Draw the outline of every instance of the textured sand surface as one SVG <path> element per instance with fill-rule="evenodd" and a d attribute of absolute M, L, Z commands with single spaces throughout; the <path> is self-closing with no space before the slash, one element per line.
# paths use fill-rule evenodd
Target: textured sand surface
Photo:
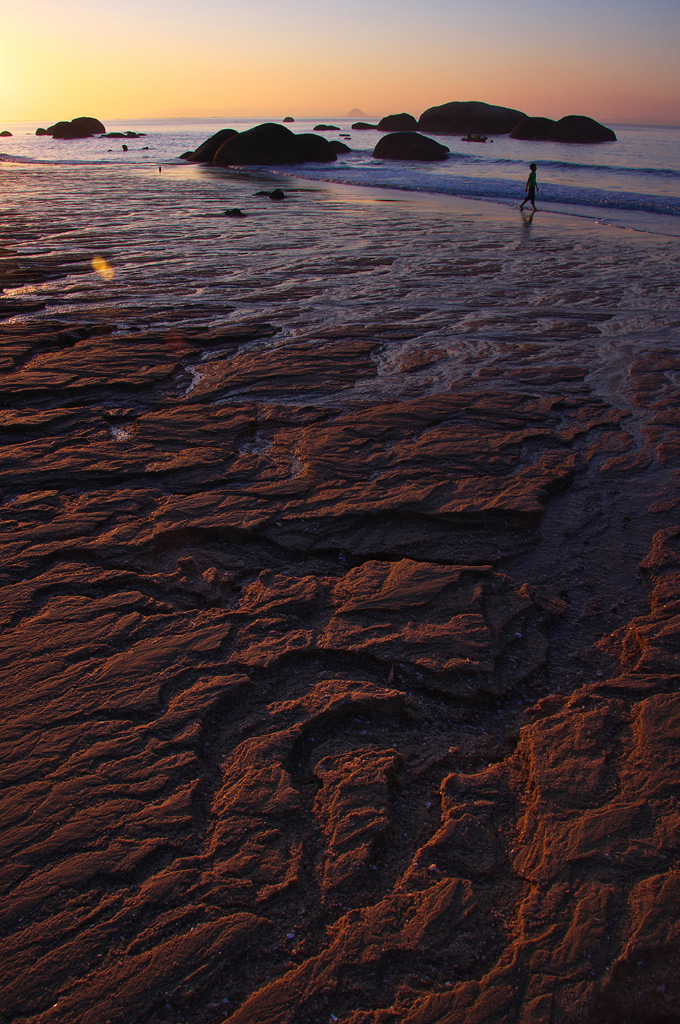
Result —
<path fill-rule="evenodd" d="M 676 1024 L 679 1015 L 680 769 L 679 253 L 669 242 L 534 219 L 533 224 L 426 203 L 368 204 L 349 194 L 298 192 L 285 210 L 254 205 L 252 184 L 240 183 L 235 195 L 251 219 L 219 228 L 222 248 L 231 247 L 230 280 L 214 291 L 205 243 L 183 243 L 162 211 L 127 259 L 106 249 L 117 276 L 107 283 L 90 272 L 89 227 L 75 225 L 59 258 L 58 233 L 37 247 L 39 190 L 29 191 L 16 247 L 0 256 L 2 409 L 0 578 L 2 939 L 0 1020 L 13 1024 L 284 1024 Z M 133 288 L 156 246 L 169 255 L 150 297 Z M 170 306 L 181 279 L 195 298 L 184 310 Z M 175 182 L 186 190 L 217 187 L 198 175 Z"/>

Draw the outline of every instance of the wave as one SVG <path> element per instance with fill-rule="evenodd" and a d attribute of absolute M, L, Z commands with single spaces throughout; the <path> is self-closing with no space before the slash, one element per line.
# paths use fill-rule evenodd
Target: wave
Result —
<path fill-rule="evenodd" d="M 631 175 L 658 176 L 663 178 L 680 179 L 680 170 L 672 168 L 625 166 L 609 164 L 596 164 L 537 158 L 537 162 L 541 168 L 549 168 L 563 170 L 579 170 L 608 173 L 616 175 Z M 525 167 L 528 161 L 509 157 L 489 157 L 485 155 L 451 153 L 448 159 L 456 162 L 492 165 L 507 165 Z"/>
<path fill-rule="evenodd" d="M 46 164 L 54 162 L 49 160 L 43 160 L 26 156 L 17 155 L 5 153 L 0 153 L 0 162 L 5 163 L 17 163 L 40 164 Z"/>
<path fill-rule="evenodd" d="M 300 167 L 276 168 L 282 173 L 314 180 L 324 180 L 354 185 L 453 195 L 468 198 L 517 203 L 523 196 L 523 184 L 499 178 L 466 177 L 449 174 L 435 174 L 412 166 L 386 169 L 382 163 L 359 168 L 339 167 L 333 171 L 312 169 L 307 165 Z M 592 208 L 597 211 L 622 211 L 680 217 L 680 198 L 646 193 L 628 192 L 552 184 L 541 184 L 536 201 L 543 203 Z"/>

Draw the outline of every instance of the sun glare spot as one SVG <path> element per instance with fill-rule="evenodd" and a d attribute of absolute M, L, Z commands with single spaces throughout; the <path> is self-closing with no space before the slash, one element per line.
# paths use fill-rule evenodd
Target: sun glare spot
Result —
<path fill-rule="evenodd" d="M 94 257 L 91 262 L 94 271 L 104 280 L 109 281 L 114 278 L 114 271 L 112 266 L 102 257 Z"/>

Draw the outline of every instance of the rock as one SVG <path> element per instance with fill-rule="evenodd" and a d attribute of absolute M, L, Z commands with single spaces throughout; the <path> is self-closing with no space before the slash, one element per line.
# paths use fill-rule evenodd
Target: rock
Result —
<path fill-rule="evenodd" d="M 386 116 L 381 119 L 378 124 L 378 130 L 391 132 L 412 131 L 416 130 L 418 126 L 418 121 L 413 115 L 406 113 L 400 113 Z"/>
<path fill-rule="evenodd" d="M 351 152 L 351 148 L 344 143 L 337 140 L 331 140 L 330 144 L 336 154 L 341 154 Z"/>
<path fill-rule="evenodd" d="M 288 116 L 283 119 L 283 123 L 293 123 L 295 119 L 292 116 Z"/>
<path fill-rule="evenodd" d="M 44 136 L 49 134 L 47 130 L 47 129 L 42 128 L 38 128 L 35 132 L 36 136 Z"/>
<path fill-rule="evenodd" d="M 265 196 L 269 198 L 273 201 L 280 201 L 286 199 L 285 194 L 282 190 L 277 188 L 272 191 L 262 190 L 255 193 L 256 196 Z"/>
<path fill-rule="evenodd" d="M 591 118 L 583 115 L 568 115 L 557 121 L 552 136 L 552 141 L 576 143 L 592 143 L 610 141 L 617 141 L 617 135 L 610 129 Z"/>
<path fill-rule="evenodd" d="M 7 130 L 3 130 L 5 131 L 0 132 L 0 137 L 12 137 L 12 133 Z"/>
<path fill-rule="evenodd" d="M 311 134 L 296 135 L 283 125 L 272 123 L 266 123 L 235 135 L 224 142 L 216 152 L 213 162 L 219 166 L 296 164 L 307 162 L 330 162 L 336 160 L 336 155 L 328 141 L 319 136 Z"/>
<path fill-rule="evenodd" d="M 247 215 L 239 208 L 231 208 L 224 211 L 224 217 L 237 218 L 245 217 Z"/>
<path fill-rule="evenodd" d="M 314 131 L 338 131 L 340 130 L 338 126 L 331 125 L 325 124 L 320 124 L 314 127 Z"/>
<path fill-rule="evenodd" d="M 549 141 L 573 143 L 591 143 L 609 141 L 616 141 L 616 134 L 610 129 L 588 117 L 580 115 L 569 115 L 557 121 L 542 117 L 526 117 L 517 124 L 510 133 L 510 137 L 517 139 L 535 141 Z"/>
<path fill-rule="evenodd" d="M 212 136 L 200 145 L 195 151 L 182 154 L 180 158 L 191 162 L 204 163 L 211 163 L 222 144 L 229 139 L 238 134 L 235 129 L 227 128 L 219 131 Z"/>
<path fill-rule="evenodd" d="M 433 161 L 446 159 L 449 152 L 449 148 L 416 132 L 397 132 L 385 136 L 377 143 L 372 156 L 381 159 Z"/>
<path fill-rule="evenodd" d="M 378 127 L 378 125 L 359 121 L 360 122 L 353 123 L 351 127 L 354 130 L 376 130 Z"/>
<path fill-rule="evenodd" d="M 550 140 L 556 124 L 554 120 L 544 117 L 526 117 L 517 123 L 509 134 L 511 138 L 531 141 Z"/>
<path fill-rule="evenodd" d="M 438 134 L 482 133 L 491 134 L 509 134 L 517 123 L 528 115 L 515 109 L 492 105 L 477 101 L 463 102 L 456 101 L 429 108 L 420 116 L 418 127 L 422 130 Z"/>
<path fill-rule="evenodd" d="M 48 134 L 55 138 L 64 139 L 75 139 L 91 137 L 97 135 L 102 135 L 106 133 L 106 129 L 102 122 L 95 118 L 91 117 L 78 117 L 70 121 L 61 121 L 54 124 L 47 128 L 42 133 L 40 129 L 35 134 Z"/>

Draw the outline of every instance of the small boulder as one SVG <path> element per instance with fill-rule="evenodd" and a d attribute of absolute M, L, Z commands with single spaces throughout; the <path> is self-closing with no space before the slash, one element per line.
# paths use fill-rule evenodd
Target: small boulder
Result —
<path fill-rule="evenodd" d="M 11 132 L 7 130 L 2 130 L 4 131 L 0 132 L 0 137 L 12 137 L 12 133 Z"/>
<path fill-rule="evenodd" d="M 224 216 L 232 218 L 241 218 L 247 215 L 239 208 L 231 208 L 224 211 Z"/>
<path fill-rule="evenodd" d="M 446 146 L 417 132 L 399 132 L 386 135 L 378 142 L 373 152 L 373 156 L 380 159 L 427 161 L 445 160 L 450 152 Z"/>
<path fill-rule="evenodd" d="M 418 127 L 422 130 L 437 134 L 509 134 L 517 123 L 527 116 L 522 111 L 477 101 L 454 101 L 427 109 L 420 117 Z"/>
<path fill-rule="evenodd" d="M 391 132 L 414 131 L 418 128 L 418 124 L 417 120 L 413 115 L 406 113 L 387 115 L 381 119 L 378 124 L 378 130 Z"/>
<path fill-rule="evenodd" d="M 351 127 L 355 130 L 377 130 L 378 125 L 359 121 L 360 122 L 353 123 Z"/>
<path fill-rule="evenodd" d="M 295 119 L 292 116 L 288 116 L 283 119 L 283 123 L 293 123 Z"/>
<path fill-rule="evenodd" d="M 204 142 L 194 151 L 183 154 L 179 157 L 191 162 L 204 163 L 211 163 L 213 160 L 218 150 L 226 140 L 238 134 L 235 129 L 226 128 L 219 131 Z"/>
<path fill-rule="evenodd" d="M 336 126 L 325 124 L 320 124 L 314 127 L 314 131 L 338 131 L 340 130 L 338 126 Z"/>
<path fill-rule="evenodd" d="M 277 188 L 271 191 L 261 190 L 255 193 L 256 196 L 265 196 L 269 198 L 273 201 L 280 201 L 286 199 L 285 194 L 282 190 Z"/>

